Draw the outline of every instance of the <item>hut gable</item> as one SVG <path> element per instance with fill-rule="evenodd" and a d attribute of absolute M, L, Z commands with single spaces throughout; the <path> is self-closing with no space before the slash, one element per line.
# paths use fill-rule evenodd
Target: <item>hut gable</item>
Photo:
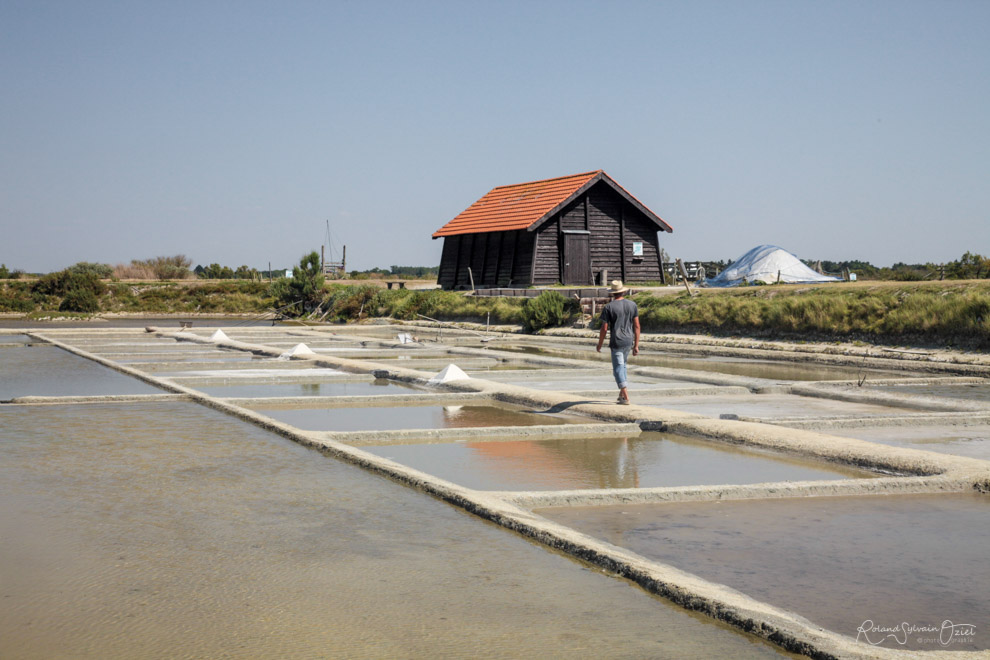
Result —
<path fill-rule="evenodd" d="M 597 171 L 495 188 L 433 234 L 433 238 L 445 239 L 438 281 L 443 288 L 526 286 L 558 283 L 587 285 L 601 279 L 603 271 L 630 281 L 660 279 L 658 231 L 671 232 L 672 228 L 602 171 Z"/>

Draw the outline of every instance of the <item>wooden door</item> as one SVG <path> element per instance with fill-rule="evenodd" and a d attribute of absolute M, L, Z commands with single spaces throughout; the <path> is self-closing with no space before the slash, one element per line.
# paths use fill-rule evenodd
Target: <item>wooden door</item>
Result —
<path fill-rule="evenodd" d="M 572 285 L 589 285 L 593 284 L 590 255 L 590 232 L 568 232 L 563 233 L 564 240 L 562 257 L 564 261 L 563 269 L 563 284 Z"/>

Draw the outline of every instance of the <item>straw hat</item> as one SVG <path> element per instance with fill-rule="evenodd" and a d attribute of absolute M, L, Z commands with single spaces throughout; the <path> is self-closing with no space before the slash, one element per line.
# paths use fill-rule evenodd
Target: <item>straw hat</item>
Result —
<path fill-rule="evenodd" d="M 628 288 L 624 286 L 621 280 L 612 280 L 610 290 L 610 295 L 614 296 L 622 294 L 628 292 Z"/>

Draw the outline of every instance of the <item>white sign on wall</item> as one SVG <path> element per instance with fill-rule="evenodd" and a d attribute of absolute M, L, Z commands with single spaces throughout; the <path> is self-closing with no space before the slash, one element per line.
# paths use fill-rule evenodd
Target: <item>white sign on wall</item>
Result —
<path fill-rule="evenodd" d="M 643 242 L 638 241 L 632 243 L 632 256 L 637 257 L 643 257 Z"/>

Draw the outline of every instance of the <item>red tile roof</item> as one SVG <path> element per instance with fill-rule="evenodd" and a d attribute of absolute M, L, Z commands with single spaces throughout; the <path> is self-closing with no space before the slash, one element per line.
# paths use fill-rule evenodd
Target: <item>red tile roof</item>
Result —
<path fill-rule="evenodd" d="M 529 229 L 568 202 L 588 184 L 594 180 L 605 180 L 656 221 L 662 231 L 672 231 L 669 226 L 639 202 L 601 170 L 544 180 L 497 187 L 493 189 L 433 234 L 433 238 L 464 234 Z"/>
<path fill-rule="evenodd" d="M 532 182 L 497 187 L 493 189 L 432 235 L 434 238 L 462 234 L 525 229 L 541 219 L 572 195 L 592 178 L 603 171 L 597 171 Z"/>

